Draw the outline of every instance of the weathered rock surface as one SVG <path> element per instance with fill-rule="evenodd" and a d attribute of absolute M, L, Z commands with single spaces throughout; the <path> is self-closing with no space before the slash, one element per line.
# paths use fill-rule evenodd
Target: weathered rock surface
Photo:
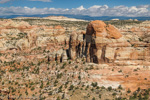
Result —
<path fill-rule="evenodd" d="M 118 45 L 117 44 L 122 42 L 128 45 L 128 44 L 124 39 L 121 34 L 114 26 L 110 25 L 106 25 L 104 22 L 100 21 L 92 21 L 92 23 L 91 21 L 87 27 L 87 30 L 85 38 L 86 42 L 87 49 L 86 49 L 85 53 L 87 57 L 87 61 L 93 62 L 96 63 L 107 63 L 112 59 L 107 58 L 109 57 L 109 53 L 108 55 L 109 52 L 111 56 L 113 56 L 112 58 L 114 59 L 115 52 L 115 48 L 113 48 L 112 49 L 111 53 L 109 50 L 111 49 L 108 45 L 113 46 L 109 44 L 114 44 Z M 109 48 L 110 49 L 106 49 L 108 48 L 109 47 Z"/>
<path fill-rule="evenodd" d="M 119 30 L 113 26 L 109 24 L 110 25 L 106 25 L 104 22 L 100 21 L 93 21 L 88 24 L 86 34 L 82 32 L 83 36 L 83 41 L 76 41 L 78 40 L 78 39 L 76 34 L 72 34 L 70 40 L 69 44 L 70 46 L 69 51 L 70 49 L 70 58 L 73 59 L 77 58 L 78 52 L 82 53 L 82 55 L 86 56 L 86 60 L 87 62 L 102 63 L 114 63 L 120 64 L 119 62 L 125 61 L 124 62 L 128 61 L 131 63 L 129 64 L 141 64 L 141 61 L 145 62 L 146 64 L 145 60 L 149 61 L 148 60 L 150 55 L 149 54 L 149 43 L 145 43 L 140 41 L 136 42 L 130 42 L 126 36 L 123 36 Z M 136 63 L 135 62 L 134 60 L 137 60 Z M 140 62 L 138 63 L 137 62 L 138 60 Z M 81 38 L 79 39 L 81 40 Z"/>
<path fill-rule="evenodd" d="M 102 21 L 97 20 L 95 21 L 90 22 L 88 26 L 87 25 L 87 29 L 86 33 L 87 35 L 91 35 L 97 37 L 111 38 L 118 39 L 121 37 L 122 37 L 122 36 L 118 30 L 113 26 L 109 24 L 110 25 L 107 25 Z"/>

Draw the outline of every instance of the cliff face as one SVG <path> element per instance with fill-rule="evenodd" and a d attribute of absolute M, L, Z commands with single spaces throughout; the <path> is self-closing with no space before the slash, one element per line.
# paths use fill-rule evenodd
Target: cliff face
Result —
<path fill-rule="evenodd" d="M 118 39 L 122 37 L 122 35 L 120 33 L 114 26 L 110 25 L 106 25 L 104 22 L 100 21 L 96 20 L 98 21 L 93 21 L 88 24 L 85 38 L 86 42 L 87 49 L 86 49 L 85 53 L 87 57 L 87 61 L 97 63 L 105 63 L 109 62 L 109 60 L 106 56 L 106 50 L 111 41 L 118 42 L 115 40 L 120 40 Z"/>
<path fill-rule="evenodd" d="M 145 63 L 147 66 L 149 63 L 149 59 L 148 59 L 150 55 L 149 50 L 149 43 L 147 43 L 140 41 L 136 41 L 132 42 L 128 41 L 128 38 L 121 34 L 118 29 L 111 25 L 110 24 L 106 25 L 104 22 L 100 21 L 96 20 L 98 21 L 93 21 L 88 24 L 87 28 L 86 33 L 83 33 L 83 40 L 80 38 L 79 40 L 78 37 L 74 32 L 70 37 L 69 48 L 70 54 L 70 58 L 73 59 L 77 58 L 79 54 L 78 55 L 79 51 L 81 55 L 86 57 L 86 61 L 88 62 L 99 63 L 111 63 L 119 65 L 136 65 Z"/>
<path fill-rule="evenodd" d="M 88 62 L 99 63 L 105 63 L 114 62 L 117 58 L 117 52 L 118 52 L 120 48 L 118 47 L 131 46 L 125 39 L 122 35 L 114 26 L 110 25 L 106 25 L 104 22 L 100 21 L 93 21 L 89 23 L 87 27 L 86 33 L 83 33 L 83 34 L 82 38 L 78 39 L 78 37 L 76 33 L 71 34 L 70 39 L 69 46 L 70 58 L 73 59 L 77 58 L 77 55 L 81 55 L 86 57 L 86 61 Z M 81 54 L 78 54 L 79 53 Z"/>

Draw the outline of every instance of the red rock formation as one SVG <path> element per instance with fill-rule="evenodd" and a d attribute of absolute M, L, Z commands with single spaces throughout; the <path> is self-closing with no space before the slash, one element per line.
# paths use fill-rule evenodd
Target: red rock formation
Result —
<path fill-rule="evenodd" d="M 86 57 L 88 62 L 100 63 L 104 63 L 109 62 L 108 58 L 106 58 L 106 50 L 107 46 L 110 42 L 111 40 L 109 39 L 118 39 L 122 37 L 122 35 L 120 33 L 114 26 L 110 25 L 106 25 L 104 22 L 96 20 L 97 21 L 93 21 L 88 24 L 86 34 L 86 43 L 87 49 L 85 51 Z"/>
<path fill-rule="evenodd" d="M 88 24 L 86 34 L 89 35 L 96 36 L 105 37 L 107 35 L 106 30 L 105 26 L 106 28 L 106 24 L 104 22 L 97 20 L 95 21 L 93 21 Z"/>
<path fill-rule="evenodd" d="M 120 39 L 118 38 L 122 37 L 122 33 L 121 35 L 120 32 L 113 26 L 109 24 L 110 25 L 107 25 L 106 29 L 108 34 L 107 37 L 109 38 Z"/>
<path fill-rule="evenodd" d="M 122 38 L 122 36 L 118 30 L 113 26 L 109 24 L 110 25 L 106 25 L 103 21 L 95 20 L 97 21 L 93 21 L 88 24 L 86 34 L 89 35 L 95 36 L 98 37 L 103 37 L 110 38 L 119 39 L 121 36 Z"/>
<path fill-rule="evenodd" d="M 87 31 L 85 36 L 86 44 L 85 54 L 87 59 L 87 62 L 102 63 L 116 63 L 116 62 L 120 64 L 124 61 L 124 65 L 128 60 L 130 62 L 127 64 L 131 64 L 135 60 L 141 60 L 148 60 L 148 56 L 146 56 L 146 54 L 143 54 L 147 52 L 147 55 L 148 55 L 148 52 L 146 51 L 149 46 L 149 45 L 150 44 L 139 41 L 137 42 L 132 43 L 134 42 L 127 41 L 127 39 L 113 26 L 109 24 L 110 25 L 106 25 L 104 22 L 100 21 L 93 21 L 89 23 L 87 27 Z"/>

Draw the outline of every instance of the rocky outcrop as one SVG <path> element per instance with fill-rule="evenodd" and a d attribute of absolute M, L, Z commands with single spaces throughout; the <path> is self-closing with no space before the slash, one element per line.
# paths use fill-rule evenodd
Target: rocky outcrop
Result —
<path fill-rule="evenodd" d="M 109 24 L 110 25 L 106 25 L 103 21 L 95 20 L 97 21 L 93 21 L 88 24 L 87 28 L 86 35 L 89 35 L 97 37 L 111 38 L 115 39 L 119 39 L 121 36 L 122 38 L 122 36 L 118 30 L 113 26 Z"/>
<path fill-rule="evenodd" d="M 112 25 L 108 24 L 109 25 L 105 24 L 103 21 L 95 20 L 97 21 L 91 21 L 88 25 L 86 31 L 72 31 L 77 29 L 71 29 L 65 28 L 59 25 L 55 26 L 35 25 L 31 25 L 28 23 L 23 21 L 19 22 L 14 21 L 10 20 L 2 20 L 4 21 L 0 21 L 0 51 L 4 51 L 7 50 L 11 51 L 13 47 L 18 49 L 17 50 L 22 52 L 27 51 L 32 52 L 30 53 L 35 54 L 39 52 L 45 52 L 49 51 L 49 54 L 47 55 L 47 59 L 50 63 L 52 61 L 63 62 L 69 59 L 75 60 L 77 58 L 82 58 L 80 57 L 86 58 L 86 61 L 100 64 L 101 63 L 125 64 L 126 64 L 127 61 L 133 64 L 138 64 L 143 62 L 148 63 L 144 61 L 150 61 L 150 54 L 149 49 L 150 51 L 149 36 L 149 22 L 140 24 L 141 29 L 135 26 L 134 27 L 127 27 L 122 30 L 118 30 L 117 28 Z"/>
<path fill-rule="evenodd" d="M 106 25 L 104 22 L 100 21 L 93 21 L 88 24 L 85 38 L 86 42 L 86 48 L 85 52 L 86 56 L 88 62 L 101 63 L 105 63 L 109 62 L 109 59 L 105 56 L 108 54 L 106 54 L 108 50 L 107 51 L 108 46 L 111 42 L 111 44 L 113 43 L 117 43 L 122 36 L 121 34 L 114 26 L 110 25 Z"/>
<path fill-rule="evenodd" d="M 148 51 L 149 49 L 149 45 L 150 44 L 139 41 L 135 42 L 130 42 L 127 37 L 122 35 L 117 28 L 109 24 L 107 26 L 104 22 L 100 21 L 93 21 L 88 24 L 86 33 L 82 32 L 82 38 L 78 38 L 79 36 L 80 35 L 75 33 L 71 34 L 69 44 L 69 54 L 71 59 L 74 59 L 78 57 L 82 57 L 85 56 L 87 62 L 100 63 L 108 63 L 119 64 L 124 63 L 128 61 L 129 63 L 127 64 L 137 64 L 135 65 L 141 64 L 144 60 L 148 60 L 150 55 L 149 55 Z"/>
<path fill-rule="evenodd" d="M 123 36 L 122 35 L 118 30 L 119 29 L 117 29 L 113 26 L 109 24 L 106 26 L 106 29 L 108 34 L 107 38 L 111 38 L 118 39 Z"/>

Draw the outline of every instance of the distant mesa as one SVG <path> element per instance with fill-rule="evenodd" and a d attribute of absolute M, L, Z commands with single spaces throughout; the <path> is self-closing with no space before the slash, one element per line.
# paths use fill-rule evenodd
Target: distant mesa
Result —
<path fill-rule="evenodd" d="M 43 18 L 39 17 L 17 17 L 12 19 L 47 19 L 52 20 L 65 21 L 85 21 L 87 20 L 78 19 L 65 17 L 63 16 L 50 16 L 46 17 L 41 17 Z"/>
<path fill-rule="evenodd" d="M 110 19 L 113 21 L 118 21 L 120 19 Z"/>
<path fill-rule="evenodd" d="M 129 21 L 138 21 L 138 19 L 129 19 Z"/>
<path fill-rule="evenodd" d="M 86 21 L 84 20 L 78 19 L 65 17 L 63 16 L 50 16 L 46 17 L 43 17 L 43 19 L 58 20 L 61 21 L 61 20 L 70 21 Z"/>
<path fill-rule="evenodd" d="M 43 19 L 39 17 L 15 17 L 17 18 L 12 18 L 15 19 Z"/>

